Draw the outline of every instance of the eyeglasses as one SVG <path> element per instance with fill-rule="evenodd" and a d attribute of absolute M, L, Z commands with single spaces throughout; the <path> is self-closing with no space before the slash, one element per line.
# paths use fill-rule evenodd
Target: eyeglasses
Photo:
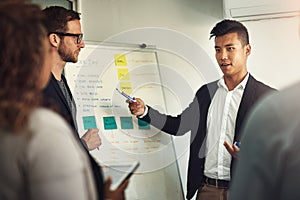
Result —
<path fill-rule="evenodd" d="M 57 32 L 51 32 L 50 35 L 51 33 L 56 34 L 62 36 L 68 36 L 77 37 L 77 42 L 76 40 L 77 44 L 80 44 L 83 38 L 83 34 L 75 34 L 71 33 Z"/>

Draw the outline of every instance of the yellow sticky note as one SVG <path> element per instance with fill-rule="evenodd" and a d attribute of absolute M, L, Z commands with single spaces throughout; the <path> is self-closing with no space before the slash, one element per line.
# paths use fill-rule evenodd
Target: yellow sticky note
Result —
<path fill-rule="evenodd" d="M 132 89 L 131 82 L 120 82 L 120 89 L 126 93 L 128 94 L 132 94 Z"/>
<path fill-rule="evenodd" d="M 118 68 L 118 80 L 130 80 L 129 73 L 129 72 L 128 68 Z"/>
<path fill-rule="evenodd" d="M 115 66 L 127 66 L 126 56 L 123 54 L 116 54 L 114 55 L 115 61 Z"/>

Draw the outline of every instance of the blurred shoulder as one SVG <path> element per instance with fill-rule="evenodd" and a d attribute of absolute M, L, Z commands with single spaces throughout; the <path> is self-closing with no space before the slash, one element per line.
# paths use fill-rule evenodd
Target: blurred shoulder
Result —
<path fill-rule="evenodd" d="M 53 111 L 49 109 L 45 108 L 37 108 L 31 113 L 29 125 L 33 128 L 52 128 L 60 126 L 61 127 L 68 127 L 68 125 L 65 121 L 60 115 Z"/>

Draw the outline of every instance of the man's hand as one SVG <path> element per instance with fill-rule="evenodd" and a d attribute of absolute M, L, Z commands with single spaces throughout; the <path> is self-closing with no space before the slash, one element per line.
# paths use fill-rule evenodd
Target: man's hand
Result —
<path fill-rule="evenodd" d="M 87 146 L 89 151 L 94 150 L 94 149 L 99 147 L 101 144 L 101 139 L 98 133 L 99 131 L 99 129 L 95 128 L 93 129 L 88 129 L 88 131 L 80 138 L 85 142 Z"/>
<path fill-rule="evenodd" d="M 230 145 L 232 144 L 230 144 L 226 141 L 224 141 L 224 145 L 229 153 L 230 153 L 232 157 L 237 158 L 238 156 L 238 152 L 239 154 L 240 148 L 235 144 Z"/>
<path fill-rule="evenodd" d="M 125 200 L 125 190 L 127 187 L 129 183 L 129 179 L 125 180 L 116 190 L 110 190 L 110 187 L 112 183 L 112 181 L 110 177 L 108 177 L 107 181 L 105 183 L 105 199 L 110 200 Z"/>
<path fill-rule="evenodd" d="M 144 114 L 145 110 L 145 105 L 142 99 L 138 98 L 135 98 L 136 102 L 131 101 L 127 100 L 128 104 L 129 102 L 128 108 L 129 106 L 129 109 L 133 115 L 139 116 Z"/>

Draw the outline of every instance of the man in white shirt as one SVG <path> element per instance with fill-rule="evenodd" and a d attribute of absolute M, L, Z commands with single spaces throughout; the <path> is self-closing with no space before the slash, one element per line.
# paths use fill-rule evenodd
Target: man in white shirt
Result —
<path fill-rule="evenodd" d="M 247 29 L 244 25 L 237 21 L 231 20 L 221 20 L 211 31 L 211 37 L 215 37 L 215 57 L 223 73 L 223 77 L 219 80 L 207 84 L 201 87 L 197 92 L 194 99 L 182 113 L 176 116 L 162 114 L 144 103 L 140 98 L 135 98 L 136 102 L 129 101 L 129 108 L 132 114 L 149 123 L 159 129 L 169 134 L 177 136 L 191 131 L 191 140 L 186 199 L 191 199 L 197 191 L 197 200 L 212 200 L 227 199 L 227 193 L 230 183 L 235 157 L 240 149 L 233 143 L 240 142 L 241 138 L 240 130 L 246 115 L 255 103 L 264 95 L 269 92 L 275 90 L 253 78 L 247 71 L 247 59 L 251 52 L 251 48 Z"/>

